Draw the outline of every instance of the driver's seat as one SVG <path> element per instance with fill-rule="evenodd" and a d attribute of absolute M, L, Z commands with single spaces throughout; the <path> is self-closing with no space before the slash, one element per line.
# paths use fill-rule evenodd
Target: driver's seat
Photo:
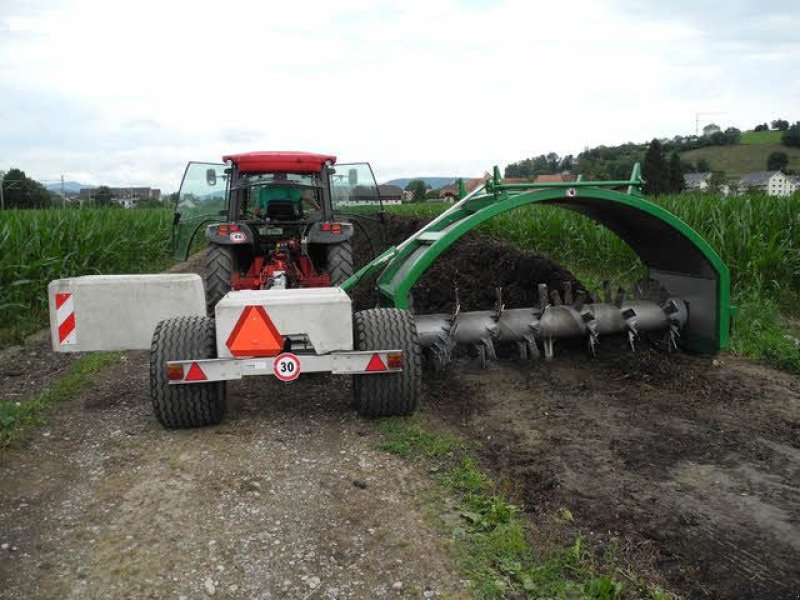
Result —
<path fill-rule="evenodd" d="M 292 200 L 272 199 L 267 203 L 267 217 L 269 220 L 284 221 L 292 221 L 301 220 L 303 216 L 302 206 L 302 202 L 297 202 Z"/>

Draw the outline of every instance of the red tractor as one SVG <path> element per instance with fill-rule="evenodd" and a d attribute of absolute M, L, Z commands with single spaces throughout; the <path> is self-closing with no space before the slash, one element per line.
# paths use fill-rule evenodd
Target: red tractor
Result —
<path fill-rule="evenodd" d="M 228 291 L 336 286 L 344 282 L 354 271 L 351 239 L 357 219 L 342 220 L 339 211 L 342 207 L 359 205 L 381 210 L 380 198 L 372 171 L 368 163 L 341 165 L 335 169 L 336 156 L 299 152 L 251 152 L 224 156 L 225 164 L 189 163 L 180 188 L 173 229 L 173 243 L 177 257 L 185 259 L 198 230 L 205 225 L 207 242 L 204 280 L 209 314 L 213 314 L 214 307 Z"/>

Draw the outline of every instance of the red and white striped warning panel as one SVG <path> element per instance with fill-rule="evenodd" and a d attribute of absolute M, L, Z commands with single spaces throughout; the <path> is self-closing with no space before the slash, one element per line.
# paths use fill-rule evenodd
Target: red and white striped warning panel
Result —
<path fill-rule="evenodd" d="M 55 293 L 56 319 L 59 345 L 73 345 L 77 344 L 76 327 L 73 296 L 71 292 Z"/>

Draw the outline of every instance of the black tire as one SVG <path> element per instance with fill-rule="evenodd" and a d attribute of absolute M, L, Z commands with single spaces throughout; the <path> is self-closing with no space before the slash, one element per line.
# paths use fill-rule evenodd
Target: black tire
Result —
<path fill-rule="evenodd" d="M 231 290 L 231 274 L 238 266 L 237 258 L 232 247 L 209 243 L 206 249 L 205 258 L 204 283 L 206 296 L 207 313 L 210 317 L 214 316 L 215 307 L 225 294 Z"/>
<path fill-rule="evenodd" d="M 404 310 L 389 308 L 364 310 L 354 314 L 354 337 L 357 350 L 375 350 L 402 349 L 404 357 L 404 370 L 400 373 L 357 375 L 353 376 L 353 404 L 360 415 L 374 417 L 413 415 L 418 405 L 422 382 L 421 355 L 414 318 L 411 314 Z"/>
<path fill-rule="evenodd" d="M 347 279 L 354 274 L 354 266 L 351 242 L 348 240 L 335 244 L 327 245 L 327 268 L 332 286 L 336 286 L 340 285 Z"/>
<path fill-rule="evenodd" d="M 216 358 L 215 328 L 214 321 L 208 317 L 194 316 L 184 316 L 161 321 L 154 332 L 150 355 L 150 393 L 156 418 L 165 427 L 170 429 L 196 427 L 220 424 L 226 410 L 226 382 L 221 382 L 169 385 L 166 374 L 166 362 L 172 360 Z"/>

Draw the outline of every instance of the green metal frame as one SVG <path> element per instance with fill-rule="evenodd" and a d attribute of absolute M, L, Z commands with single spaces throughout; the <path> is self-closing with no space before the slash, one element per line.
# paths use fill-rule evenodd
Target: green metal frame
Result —
<path fill-rule="evenodd" d="M 407 308 L 410 291 L 421 276 L 440 255 L 466 233 L 499 214 L 527 205 L 539 204 L 558 206 L 584 214 L 612 230 L 634 249 L 648 269 L 663 273 L 665 277 L 677 277 L 682 285 L 691 289 L 696 281 L 702 288 L 703 281 L 715 281 L 715 298 L 700 298 L 696 304 L 715 311 L 713 331 L 694 336 L 689 330 L 688 343 L 695 349 L 713 352 L 728 346 L 730 330 L 730 278 L 728 269 L 711 246 L 682 220 L 660 207 L 639 197 L 643 182 L 637 163 L 629 180 L 624 181 L 504 184 L 497 167 L 483 190 L 462 199 L 401 244 L 390 248 L 343 283 L 342 287 L 348 292 L 364 277 L 379 273 L 377 283 L 384 305 Z M 654 238 L 660 240 L 659 247 L 653 247 Z M 612 188 L 626 188 L 627 194 Z"/>

